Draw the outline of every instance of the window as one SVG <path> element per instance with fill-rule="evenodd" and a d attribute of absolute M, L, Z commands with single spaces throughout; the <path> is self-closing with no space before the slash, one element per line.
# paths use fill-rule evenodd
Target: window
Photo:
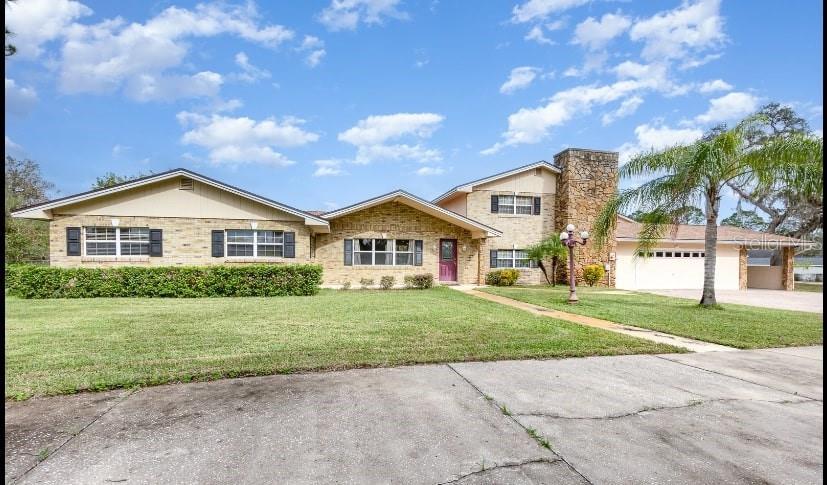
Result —
<path fill-rule="evenodd" d="M 666 252 L 665 253 L 665 257 L 672 257 L 673 253 L 668 251 Z"/>
<path fill-rule="evenodd" d="M 498 206 L 498 213 L 503 214 L 513 214 L 515 206 L 514 201 L 515 197 L 512 195 L 499 195 L 498 197 L 499 201 Z"/>
<path fill-rule="evenodd" d="M 529 196 L 516 196 L 516 214 L 524 214 L 531 215 L 533 210 L 533 197 Z"/>
<path fill-rule="evenodd" d="M 410 265 L 414 265 L 414 241 L 406 239 L 402 240 L 382 239 L 358 239 L 354 240 L 353 259 L 353 265 L 374 265 L 379 266 Z"/>
<path fill-rule="evenodd" d="M 284 239 L 282 231 L 260 230 L 226 230 L 226 253 L 228 257 L 283 257 Z"/>
<path fill-rule="evenodd" d="M 663 251 L 658 251 L 655 253 L 656 257 L 663 257 L 664 254 Z"/>
<path fill-rule="evenodd" d="M 149 256 L 149 228 L 135 227 L 128 228 L 110 227 L 85 227 L 85 256 Z"/>
<path fill-rule="evenodd" d="M 525 250 L 497 250 L 496 265 L 497 268 L 528 268 L 533 266 Z"/>

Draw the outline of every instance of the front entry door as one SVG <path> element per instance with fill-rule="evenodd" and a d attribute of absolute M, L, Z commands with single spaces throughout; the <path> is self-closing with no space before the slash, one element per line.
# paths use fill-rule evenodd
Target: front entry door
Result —
<path fill-rule="evenodd" d="M 439 279 L 440 281 L 453 282 L 457 281 L 457 241 L 454 239 L 440 239 Z"/>

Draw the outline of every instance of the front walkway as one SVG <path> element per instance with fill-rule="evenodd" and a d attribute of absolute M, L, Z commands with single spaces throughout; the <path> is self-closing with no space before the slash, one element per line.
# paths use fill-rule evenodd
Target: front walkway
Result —
<path fill-rule="evenodd" d="M 823 294 L 816 292 L 800 292 L 776 290 L 753 289 L 745 290 L 716 290 L 716 298 L 719 303 L 728 303 L 806 312 L 823 313 Z M 694 289 L 676 290 L 638 290 L 666 296 L 700 300 L 701 290 Z"/>
<path fill-rule="evenodd" d="M 29 484 L 144 483 L 293 483 L 358 483 L 465 484 L 498 483 L 624 484 L 631 483 L 821 483 L 823 466 L 823 347 L 750 351 L 468 363 L 245 378 L 41 399 L 5 404 L 6 480 Z"/>
<path fill-rule="evenodd" d="M 516 300 L 475 290 L 473 285 L 452 286 L 452 288 L 477 297 L 530 312 L 536 315 L 544 316 L 619 333 L 655 342 L 680 347 L 695 352 L 726 351 L 734 351 L 738 349 L 722 345 L 669 334 L 653 330 L 621 324 L 609 321 L 547 308 Z"/>

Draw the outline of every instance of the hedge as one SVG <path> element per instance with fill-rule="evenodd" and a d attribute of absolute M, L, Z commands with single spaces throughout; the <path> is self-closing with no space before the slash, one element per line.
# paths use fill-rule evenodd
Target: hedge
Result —
<path fill-rule="evenodd" d="M 500 270 L 495 270 L 487 273 L 485 278 L 486 284 L 494 286 L 513 286 L 517 281 L 520 275 L 519 271 L 515 269 L 502 269 Z"/>
<path fill-rule="evenodd" d="M 251 296 L 293 296 L 312 295 L 318 293 L 322 278 L 322 268 L 318 265 L 306 264 L 262 265 L 241 266 L 161 267 L 66 268 L 17 265 L 6 265 L 5 270 L 5 284 L 9 294 L 25 298 L 151 297 L 191 298 L 196 297 Z"/>

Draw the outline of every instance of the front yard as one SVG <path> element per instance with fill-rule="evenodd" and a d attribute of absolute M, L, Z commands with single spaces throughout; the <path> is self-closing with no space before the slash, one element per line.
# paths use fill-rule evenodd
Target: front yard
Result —
<path fill-rule="evenodd" d="M 160 299 L 101 298 L 97 299 L 25 300 L 7 296 L 5 314 L 5 396 L 12 399 L 174 382 L 313 370 L 453 361 L 570 357 L 577 356 L 675 352 L 679 349 L 583 326 L 536 316 L 445 288 L 427 290 L 371 291 L 345 291 L 325 290 L 313 297 Z"/>
<path fill-rule="evenodd" d="M 567 304 L 568 288 L 564 286 L 554 287 L 489 287 L 481 290 L 494 294 L 549 308 L 673 334 L 745 349 L 821 344 L 823 340 L 822 314 L 769 309 L 723 303 L 719 308 L 703 308 L 691 300 L 654 295 L 596 288 L 578 287 L 579 304 L 573 305 Z"/>

